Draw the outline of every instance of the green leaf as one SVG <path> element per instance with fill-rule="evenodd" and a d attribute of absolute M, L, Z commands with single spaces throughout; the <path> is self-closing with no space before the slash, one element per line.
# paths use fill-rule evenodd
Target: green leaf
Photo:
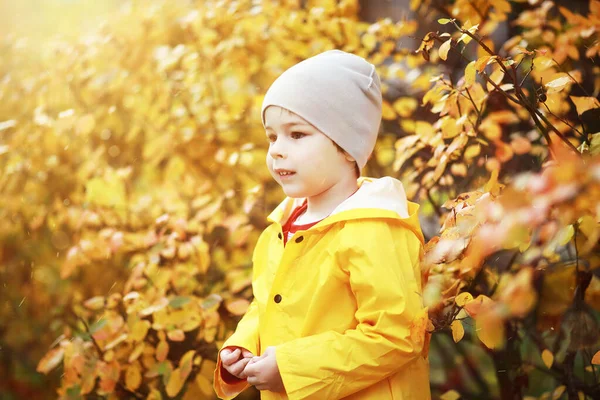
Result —
<path fill-rule="evenodd" d="M 447 24 L 453 21 L 453 19 L 444 18 L 440 18 L 439 20 L 438 18 L 438 23 L 442 24 L 443 25 Z"/>
<path fill-rule="evenodd" d="M 170 301 L 169 304 L 172 308 L 180 308 L 187 304 L 191 301 L 191 298 L 184 296 L 177 296 Z"/>
<path fill-rule="evenodd" d="M 91 335 L 95 333 L 101 329 L 107 324 L 107 320 L 103 318 L 90 326 L 89 330 Z"/>
<path fill-rule="evenodd" d="M 222 301 L 222 297 L 216 294 L 211 294 L 208 296 L 202 301 L 201 306 L 203 309 L 208 310 L 214 309 L 218 308 L 218 307 Z"/>

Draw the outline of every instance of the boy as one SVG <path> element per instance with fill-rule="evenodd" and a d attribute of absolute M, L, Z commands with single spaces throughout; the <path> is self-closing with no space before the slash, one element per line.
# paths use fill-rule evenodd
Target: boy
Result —
<path fill-rule="evenodd" d="M 272 223 L 259 237 L 253 256 L 253 301 L 234 333 L 225 343 L 219 354 L 213 386 L 219 398 L 232 399 L 251 384 L 261 391 L 261 399 L 374 399 L 430 399 L 429 371 L 422 318 L 423 314 L 419 260 L 423 239 L 417 217 L 418 205 L 407 201 L 401 182 L 389 177 L 378 179 L 358 177 L 375 145 L 381 119 L 380 81 L 374 67 L 361 57 L 333 49 L 303 61 L 284 72 L 270 87 L 263 101 L 262 118 L 269 144 L 267 167 L 288 197 L 267 217 Z"/>

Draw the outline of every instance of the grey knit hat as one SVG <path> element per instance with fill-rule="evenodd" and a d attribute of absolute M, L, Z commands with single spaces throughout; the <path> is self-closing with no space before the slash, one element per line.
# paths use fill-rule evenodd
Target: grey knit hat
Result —
<path fill-rule="evenodd" d="M 264 126 L 266 108 L 273 105 L 282 107 L 299 115 L 325 134 L 355 159 L 360 169 L 364 167 L 375 145 L 381 121 L 382 109 L 382 97 L 379 77 L 374 66 L 359 56 L 338 50 L 330 50 L 307 59 L 291 67 L 278 77 L 268 90 L 263 101 L 261 115 Z"/>

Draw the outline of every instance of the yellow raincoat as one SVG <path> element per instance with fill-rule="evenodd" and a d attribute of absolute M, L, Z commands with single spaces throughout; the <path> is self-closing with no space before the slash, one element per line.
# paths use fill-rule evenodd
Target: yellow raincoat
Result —
<path fill-rule="evenodd" d="M 253 256 L 253 301 L 234 333 L 222 346 L 240 346 L 259 356 L 268 346 L 275 346 L 275 355 L 286 393 L 261 391 L 262 400 L 303 399 L 430 400 L 429 369 L 425 329 L 426 313 L 422 305 L 419 261 L 423 240 L 417 215 L 418 205 L 407 200 L 402 185 L 398 180 L 388 177 L 377 179 L 363 177 L 358 180 L 359 190 L 336 208 L 331 215 L 305 231 L 297 231 L 283 248 L 282 227 L 293 210 L 305 200 L 287 198 L 267 217 L 272 223 L 259 237 Z M 226 384 L 220 375 L 221 361 L 219 357 L 215 372 L 214 389 L 220 398 L 231 399 L 249 386 L 245 380 L 235 384 Z"/>

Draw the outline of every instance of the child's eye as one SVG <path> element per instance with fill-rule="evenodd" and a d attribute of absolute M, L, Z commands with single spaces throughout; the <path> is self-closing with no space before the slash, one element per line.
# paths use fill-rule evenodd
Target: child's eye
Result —
<path fill-rule="evenodd" d="M 271 135 L 267 136 L 267 138 L 268 142 L 272 143 L 273 142 L 276 140 L 276 136 L 274 135 Z"/>
<path fill-rule="evenodd" d="M 299 139 L 307 135 L 301 132 L 292 132 L 291 135 L 292 138 L 295 139 Z"/>

